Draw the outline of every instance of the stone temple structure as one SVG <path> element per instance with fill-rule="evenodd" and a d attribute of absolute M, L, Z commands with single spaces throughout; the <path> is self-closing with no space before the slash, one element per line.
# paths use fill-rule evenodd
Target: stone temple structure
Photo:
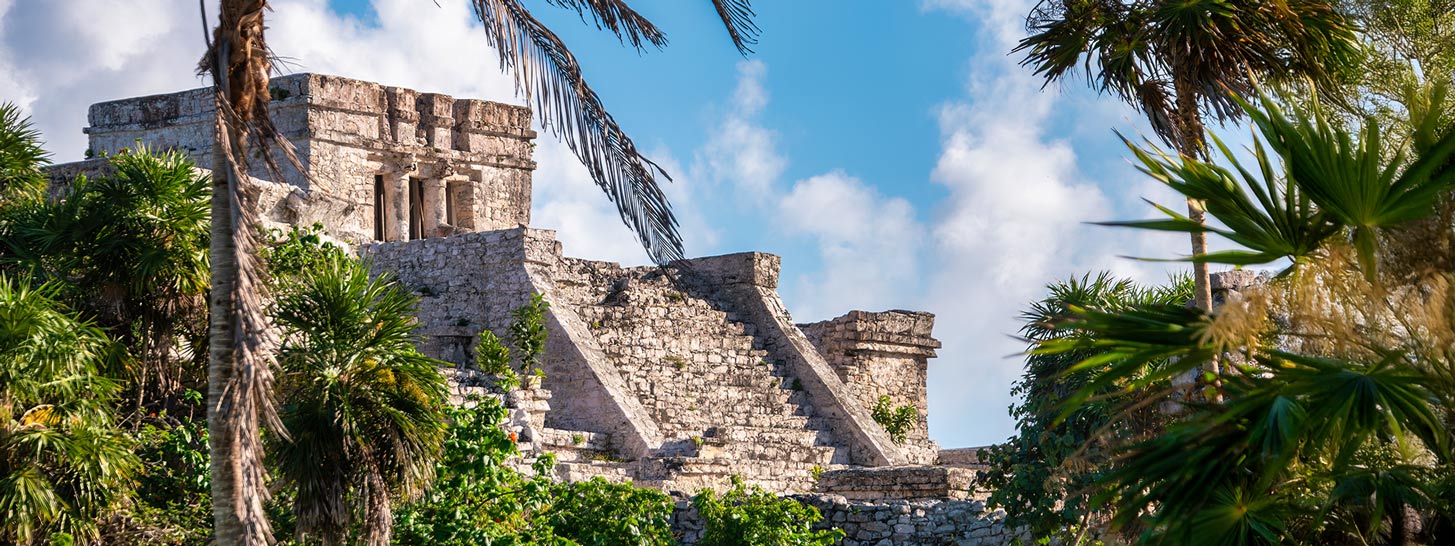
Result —
<path fill-rule="evenodd" d="M 849 544 L 1000 544 L 1009 539 L 976 490 L 974 455 L 968 450 L 940 450 L 927 436 L 926 369 L 940 344 L 932 336 L 933 314 L 912 311 L 850 312 L 833 320 L 795 325 L 778 294 L 779 257 L 753 252 L 693 259 L 665 267 L 624 268 L 617 264 L 567 257 L 552 231 L 530 227 L 533 132 L 528 108 L 447 96 L 320 74 L 301 74 L 274 79 L 271 110 L 276 124 L 295 146 L 305 173 L 286 167 L 281 180 L 258 180 L 260 217 L 268 226 L 323 224 L 329 236 L 371 258 L 374 269 L 391 272 L 419 295 L 421 351 L 458 366 L 448 372 L 459 395 L 485 392 L 469 369 L 475 334 L 489 328 L 503 337 L 512 311 L 539 293 L 550 303 L 543 383 L 505 396 L 526 461 L 544 452 L 556 453 L 558 477 L 573 480 L 596 476 L 689 493 L 705 487 L 724 487 L 732 474 L 778 493 L 796 495 L 823 510 L 829 522 L 848 531 Z M 206 89 L 95 104 L 89 111 L 90 150 L 98 155 L 136 146 L 186 150 L 203 166 L 211 163 L 213 105 Z M 899 444 L 872 418 L 870 408 L 882 396 L 917 409 L 918 419 Z M 55 181 L 106 167 L 97 159 L 53 167 Z M 686 510 L 678 523 L 691 541 L 695 520 Z"/>

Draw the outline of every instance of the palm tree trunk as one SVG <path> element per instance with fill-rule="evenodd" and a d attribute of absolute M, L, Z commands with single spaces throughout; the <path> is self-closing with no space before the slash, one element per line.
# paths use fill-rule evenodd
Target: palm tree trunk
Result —
<path fill-rule="evenodd" d="M 244 539 L 245 531 L 239 507 L 246 501 L 241 499 L 239 457 L 236 450 L 235 429 L 225 397 L 227 387 L 234 376 L 235 354 L 232 343 L 236 327 L 234 294 L 237 270 L 231 221 L 230 170 L 223 145 L 226 140 L 226 126 L 218 114 L 218 133 L 213 152 L 213 182 L 211 199 L 210 260 L 211 281 L 209 325 L 208 398 L 207 414 L 211 463 L 210 470 L 215 539 L 218 546 L 228 546 L 250 544 Z"/>
<path fill-rule="evenodd" d="M 1179 153 L 1183 158 L 1206 160 L 1206 142 L 1204 136 L 1204 128 L 1199 110 L 1197 90 L 1183 77 L 1174 77 L 1174 89 L 1176 93 L 1177 113 L 1176 120 L 1178 137 L 1175 143 Z M 1207 262 L 1193 261 L 1194 301 L 1197 308 L 1210 313 L 1212 309 L 1212 299 L 1208 266 Z M 1202 203 L 1194 199 L 1188 199 L 1187 203 L 1190 219 L 1201 225 L 1206 223 L 1206 213 Z M 1192 256 L 1207 254 L 1207 237 L 1205 232 L 1190 233 Z M 1220 375 L 1220 363 L 1215 355 L 1205 366 L 1205 370 L 1215 376 Z M 1188 384 L 1195 383 L 1195 377 L 1183 379 Z"/>
<path fill-rule="evenodd" d="M 233 67 L 231 43 L 219 34 L 211 54 L 211 70 L 216 91 L 216 137 L 213 147 L 213 165 L 209 253 L 210 259 L 208 398 L 207 410 L 215 545 L 220 546 L 267 546 L 273 542 L 272 532 L 262 506 L 266 492 L 262 477 L 257 408 L 245 398 L 251 394 L 245 384 L 256 375 L 255 370 L 240 369 L 238 343 L 242 322 L 239 318 L 238 291 L 241 271 L 238 251 L 238 230 L 249 228 L 239 224 L 242 184 L 235 161 L 245 161 L 246 133 L 240 125 L 227 116 L 234 99 L 229 94 L 229 69 Z M 220 28 L 226 27 L 231 0 L 222 0 Z"/>

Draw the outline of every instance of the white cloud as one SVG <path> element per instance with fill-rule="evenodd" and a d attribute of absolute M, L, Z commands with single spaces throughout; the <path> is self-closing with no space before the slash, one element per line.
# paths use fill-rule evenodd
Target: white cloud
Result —
<path fill-rule="evenodd" d="M 1091 226 L 1084 222 L 1124 218 L 1139 191 L 1153 189 L 1123 165 L 1107 168 L 1107 146 L 1092 146 L 1088 157 L 1078 156 L 1078 150 L 1099 138 L 1114 138 L 1109 129 L 1125 118 L 1125 107 L 1079 96 L 1065 98 L 1053 87 L 1041 92 L 1042 81 L 1006 54 L 1024 34 L 1024 18 L 1034 3 L 1018 0 L 925 0 L 920 6 L 963 15 L 981 34 L 980 53 L 970 59 L 974 66 L 963 97 L 944 106 L 938 114 L 943 148 L 931 178 L 950 192 L 932 220 L 932 241 L 923 306 L 937 313 L 936 333 L 945 345 L 930 369 L 930 415 L 934 436 L 950 446 L 998 442 L 1014 431 L 1005 409 L 1013 402 L 1009 387 L 1021 375 L 1024 345 L 1013 338 L 1020 326 L 1017 316 L 1026 303 L 1043 296 L 1045 284 L 1090 271 L 1104 270 L 1149 281 L 1162 281 L 1161 268 L 1118 258 L 1117 254 L 1166 255 L 1165 241 L 1134 232 Z M 1105 189 L 1123 181 L 1093 181 L 1084 170 L 1093 165 L 1106 172 L 1124 172 L 1134 186 L 1109 195 Z M 1054 137 L 1070 133 L 1076 140 Z M 1089 130 L 1106 136 L 1078 134 Z"/>
<path fill-rule="evenodd" d="M 95 102 L 129 96 L 167 92 L 200 86 L 194 69 L 203 52 L 203 33 L 196 3 L 179 0 L 140 0 L 133 2 L 116 2 L 109 0 L 75 0 L 64 2 L 10 2 L 0 8 L 0 100 L 14 101 L 30 114 L 58 161 L 79 160 L 87 146 L 81 129 L 86 126 L 87 107 Z"/>
<path fill-rule="evenodd" d="M 812 238 L 817 245 L 822 264 L 820 272 L 798 276 L 794 313 L 799 320 L 819 320 L 831 318 L 852 309 L 880 310 L 904 306 L 906 287 L 915 286 L 918 274 L 918 255 L 925 230 L 916 219 L 913 207 L 904 199 L 887 197 L 858 179 L 838 170 L 797 182 L 779 203 L 777 216 L 788 233 Z"/>
<path fill-rule="evenodd" d="M 715 183 L 728 183 L 746 197 L 760 202 L 769 198 L 787 165 L 787 160 L 777 148 L 778 136 L 775 132 L 764 127 L 757 119 L 770 100 L 764 84 L 767 71 L 766 65 L 757 59 L 738 63 L 738 81 L 731 107 L 702 149 L 697 153 L 697 168 L 704 173 L 702 177 Z"/>
<path fill-rule="evenodd" d="M 185 0 L 142 0 L 120 3 L 109 0 L 72 0 L 56 2 L 0 0 L 0 100 L 13 100 L 31 114 L 57 161 L 79 160 L 87 142 L 83 133 L 89 104 L 107 100 L 195 88 L 205 83 L 194 72 L 204 49 L 197 3 Z M 520 103 L 512 80 L 501 72 L 494 51 L 488 48 L 485 35 L 464 2 L 422 3 L 418 0 L 374 0 L 378 27 L 331 11 L 326 0 L 274 0 L 268 19 L 270 44 L 289 71 L 328 73 L 456 96 Z M 643 252 L 612 206 L 568 149 L 542 130 L 537 153 L 541 169 L 535 174 L 535 226 L 556 229 L 568 252 L 585 257 L 643 263 Z"/>

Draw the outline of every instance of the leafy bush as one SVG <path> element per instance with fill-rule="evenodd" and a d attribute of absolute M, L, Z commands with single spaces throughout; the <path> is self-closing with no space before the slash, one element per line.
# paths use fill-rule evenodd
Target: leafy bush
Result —
<path fill-rule="evenodd" d="M 552 490 L 552 504 L 546 518 L 558 536 L 584 546 L 615 546 L 619 545 L 664 546 L 674 544 L 669 527 L 674 505 L 669 495 L 656 490 L 635 487 L 629 484 L 613 484 L 597 476 L 589 481 L 559 484 Z"/>
<path fill-rule="evenodd" d="M 911 405 L 905 405 L 894 408 L 890 397 L 882 394 L 871 409 L 871 416 L 890 436 L 893 442 L 897 444 L 902 444 L 906 441 L 908 431 L 919 421 L 919 416 L 915 407 Z M 797 378 L 794 383 L 797 385 Z"/>
<path fill-rule="evenodd" d="M 395 512 L 394 544 L 410 546 L 470 546 L 482 544 L 672 545 L 669 522 L 673 507 L 669 497 L 658 491 L 598 480 L 558 485 L 551 477 L 556 460 L 547 454 L 535 462 L 532 474 L 523 473 L 506 464 L 510 458 L 520 456 L 511 435 L 500 427 L 508 412 L 494 397 L 471 401 L 473 407 L 449 407 L 444 409 L 450 424 L 444 452 L 435 469 L 437 480 L 420 499 Z"/>
<path fill-rule="evenodd" d="M 813 530 L 813 525 L 823 519 L 818 509 L 793 500 L 780 497 L 755 486 L 747 487 L 739 477 L 732 476 L 732 489 L 720 494 L 710 489 L 699 492 L 691 502 L 705 521 L 704 533 L 699 544 L 705 546 L 773 545 L 778 546 L 827 546 L 835 544 L 845 535 L 840 529 Z"/>
<path fill-rule="evenodd" d="M 533 294 L 529 302 L 514 310 L 511 314 L 514 320 L 508 329 L 508 335 L 516 351 L 521 374 L 537 367 L 543 354 L 547 335 L 544 315 L 550 306 L 540 294 Z"/>
<path fill-rule="evenodd" d="M 501 391 L 510 391 L 520 386 L 519 376 L 510 365 L 510 354 L 508 349 L 492 331 L 485 329 L 478 334 L 474 350 L 476 364 L 480 372 L 492 376 L 495 382 L 495 387 Z"/>
<path fill-rule="evenodd" d="M 266 232 L 266 240 L 260 252 L 275 283 L 288 279 L 293 279 L 308 271 L 312 271 L 334 260 L 349 257 L 343 248 L 323 238 L 323 224 L 315 223 L 302 229 L 294 225 L 286 232 L 279 229 L 271 229 Z"/>
<path fill-rule="evenodd" d="M 125 522 L 118 528 L 107 530 L 108 543 L 125 544 L 157 544 L 181 546 L 204 546 L 212 542 L 213 515 L 211 510 L 209 457 L 206 420 L 174 419 L 162 412 L 134 432 L 138 445 L 137 454 L 143 465 L 137 486 L 135 501 Z"/>

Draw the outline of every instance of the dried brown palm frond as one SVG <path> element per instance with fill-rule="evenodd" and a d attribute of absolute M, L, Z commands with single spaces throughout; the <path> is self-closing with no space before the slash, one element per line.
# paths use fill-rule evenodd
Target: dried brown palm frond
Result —
<path fill-rule="evenodd" d="M 268 495 L 260 431 L 264 425 L 284 435 L 273 402 L 273 371 L 269 353 L 274 344 L 264 311 L 266 291 L 257 250 L 255 190 L 250 183 L 248 157 L 260 157 L 274 179 L 282 179 L 275 152 L 304 173 L 290 143 L 277 131 L 268 114 L 268 79 L 273 60 L 264 39 L 266 0 L 221 0 L 218 23 L 198 70 L 212 76 L 216 95 L 216 140 L 213 150 L 214 185 L 212 203 L 212 300 L 209 342 L 209 388 L 208 411 L 215 525 L 218 544 L 263 545 L 272 543 L 272 533 L 264 507 Z M 254 143 L 261 146 L 261 153 L 252 153 Z"/>

